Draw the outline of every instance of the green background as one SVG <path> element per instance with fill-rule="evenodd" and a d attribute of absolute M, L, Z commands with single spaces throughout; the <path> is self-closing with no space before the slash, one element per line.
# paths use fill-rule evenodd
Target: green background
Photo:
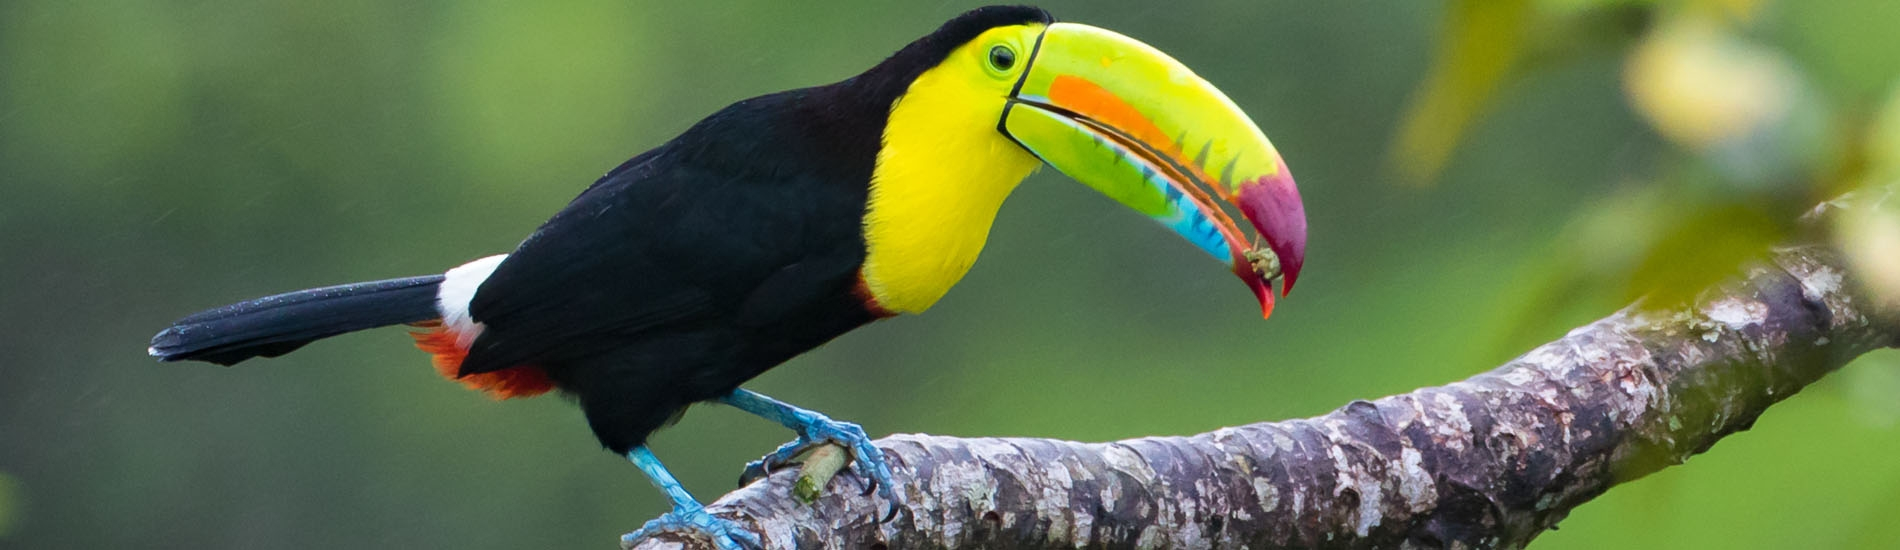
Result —
<path fill-rule="evenodd" d="M 599 450 L 575 406 L 558 397 L 496 403 L 439 378 L 396 328 L 338 338 L 285 357 L 232 367 L 153 363 L 143 348 L 172 318 L 229 302 L 298 288 L 434 272 L 511 247 L 598 175 L 735 99 L 849 77 L 974 3 L 748 3 L 0 0 L 0 547 L 317 548 L 611 548 L 617 536 L 665 510 L 663 498 L 619 458 Z M 1620 81 L 1629 40 L 1620 30 L 1555 33 L 1546 19 L 1531 35 L 1554 37 L 1500 84 L 1432 185 L 1406 181 L 1387 168 L 1393 136 L 1431 65 L 1451 8 L 1434 2 L 1064 2 L 1045 5 L 1060 18 L 1115 29 L 1168 51 L 1224 90 L 1271 136 L 1301 184 L 1311 225 L 1310 257 L 1296 292 L 1264 323 L 1243 284 L 1174 235 L 1046 169 L 1005 205 L 982 262 L 930 314 L 871 325 L 768 373 L 747 387 L 887 433 L 1118 439 L 1320 414 L 1344 403 L 1466 378 L 1627 303 L 1629 277 L 1577 277 L 1580 251 L 1626 248 L 1591 227 L 1650 228 L 1672 208 L 1624 211 L 1613 206 L 1674 188 L 1671 166 L 1693 165 L 1631 108 Z M 1900 416 L 1896 359 L 1880 353 L 1798 395 L 1702 457 L 1607 493 L 1537 540 L 1536 548 L 1891 548 L 1900 538 Z M 1850 114 L 1894 82 L 1900 9 L 1873 1 L 1768 4 L 1747 35 L 1787 53 L 1829 103 Z M 741 465 L 790 437 L 783 429 L 723 408 L 703 407 L 654 439 L 653 448 L 692 490 L 707 500 L 731 488 Z"/>

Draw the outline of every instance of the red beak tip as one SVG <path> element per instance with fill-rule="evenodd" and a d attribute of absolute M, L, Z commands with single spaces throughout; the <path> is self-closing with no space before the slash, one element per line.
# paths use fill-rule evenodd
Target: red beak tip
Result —
<path fill-rule="evenodd" d="M 1266 319 L 1270 317 L 1275 307 L 1275 297 L 1271 284 L 1262 279 L 1248 268 L 1244 273 L 1237 271 L 1246 281 L 1260 303 L 1262 310 L 1262 318 Z"/>
<path fill-rule="evenodd" d="M 1251 223 L 1280 261 L 1284 276 L 1281 295 L 1288 295 L 1303 265 L 1307 231 L 1307 226 L 1302 199 L 1293 181 L 1283 165 L 1278 173 L 1244 185 L 1238 190 L 1237 203 L 1242 213 Z"/>

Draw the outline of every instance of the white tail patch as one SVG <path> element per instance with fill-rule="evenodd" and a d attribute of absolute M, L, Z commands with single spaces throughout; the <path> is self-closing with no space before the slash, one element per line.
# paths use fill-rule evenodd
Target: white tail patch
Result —
<path fill-rule="evenodd" d="M 472 300 L 481 284 L 486 280 L 508 255 L 502 254 L 479 259 L 447 271 L 438 291 L 437 306 L 442 316 L 444 327 L 455 335 L 457 346 L 466 350 L 482 331 L 484 326 L 472 319 L 469 309 Z"/>

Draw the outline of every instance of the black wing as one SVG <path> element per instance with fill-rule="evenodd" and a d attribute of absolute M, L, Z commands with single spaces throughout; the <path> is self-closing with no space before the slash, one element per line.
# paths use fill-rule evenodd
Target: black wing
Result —
<path fill-rule="evenodd" d="M 682 329 L 706 323 L 741 322 L 740 315 L 799 309 L 775 304 L 802 300 L 855 276 L 864 254 L 861 224 L 875 144 L 867 155 L 846 154 L 806 134 L 826 129 L 796 110 L 802 91 L 743 101 L 701 122 L 682 136 L 617 168 L 580 195 L 511 254 L 480 287 L 470 306 L 473 318 L 487 326 L 461 367 L 464 374 L 492 371 L 523 364 L 547 364 L 583 358 L 657 329 Z"/>

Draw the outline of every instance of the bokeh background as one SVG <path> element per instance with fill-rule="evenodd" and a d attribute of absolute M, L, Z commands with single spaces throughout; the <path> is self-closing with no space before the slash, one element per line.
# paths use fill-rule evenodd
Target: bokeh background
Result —
<path fill-rule="evenodd" d="M 291 356 L 232 367 L 154 363 L 143 353 L 148 337 L 177 316 L 241 299 L 312 286 L 434 272 L 509 248 L 601 173 L 734 99 L 849 77 L 974 3 L 782 3 L 0 0 L 0 548 L 602 548 L 666 508 L 636 470 L 596 446 L 575 407 L 557 397 L 496 403 L 438 378 L 398 329 L 323 341 Z M 1115 29 L 1169 51 L 1228 92 L 1273 138 L 1301 182 L 1311 222 L 1310 259 L 1297 291 L 1266 323 L 1232 276 L 1165 231 L 1051 172 L 1034 176 L 1004 208 L 982 262 L 931 314 L 869 326 L 767 374 L 749 387 L 865 425 L 870 431 L 1112 440 L 1319 414 L 1344 403 L 1452 381 L 1486 369 L 1648 293 L 1666 298 L 1699 287 L 1766 243 L 1805 234 L 1792 219 L 1817 201 L 1900 174 L 1898 3 L 1882 0 L 1233 2 L 1048 2 L 1057 17 Z M 1538 540 L 1536 548 L 1895 548 L 1900 538 L 1900 358 L 1874 353 L 1770 411 L 1758 424 L 1689 462 L 1611 491 Z M 724 408 L 700 407 L 654 441 L 656 452 L 704 499 L 730 489 L 741 465 L 790 437 L 786 431 Z M 1900 217 L 1873 215 L 1821 231 L 1857 252 L 1866 278 L 1891 282 Z"/>

